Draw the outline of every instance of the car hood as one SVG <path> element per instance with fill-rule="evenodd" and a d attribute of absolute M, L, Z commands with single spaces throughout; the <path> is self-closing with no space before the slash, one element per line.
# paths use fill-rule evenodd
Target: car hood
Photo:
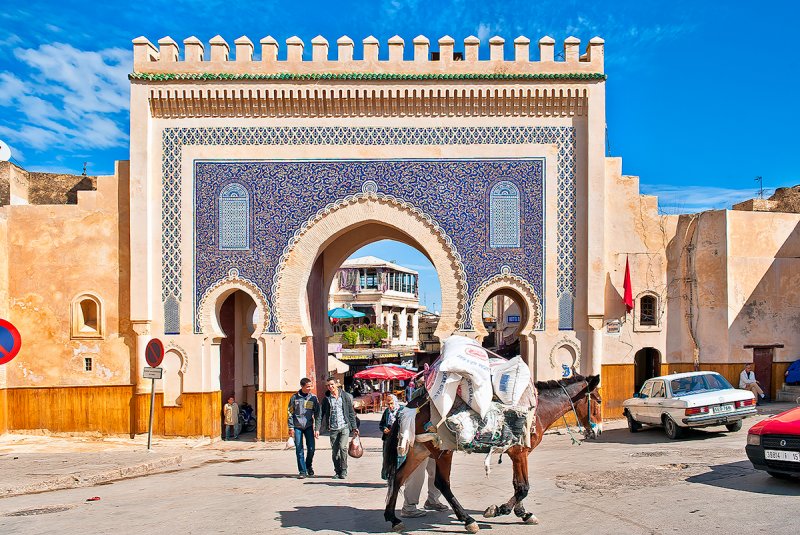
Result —
<path fill-rule="evenodd" d="M 754 425 L 750 431 L 757 434 L 771 434 L 800 435 L 800 406 L 784 412 L 766 419 Z"/>
<path fill-rule="evenodd" d="M 677 400 L 684 401 L 688 407 L 711 405 L 722 403 L 727 403 L 749 399 L 753 399 L 754 395 L 748 391 L 737 389 L 725 389 L 686 395 L 673 398 Z"/>

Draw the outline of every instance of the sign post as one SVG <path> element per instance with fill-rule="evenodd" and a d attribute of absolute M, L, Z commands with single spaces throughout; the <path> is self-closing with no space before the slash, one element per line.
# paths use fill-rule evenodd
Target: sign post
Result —
<path fill-rule="evenodd" d="M 162 378 L 163 369 L 158 367 L 162 362 L 164 355 L 164 348 L 162 342 L 158 339 L 154 337 L 147 345 L 145 349 L 145 358 L 150 367 L 144 367 L 143 378 L 151 378 L 151 391 L 150 410 L 148 431 L 147 450 L 151 449 L 152 432 L 154 412 L 155 386 L 155 380 Z"/>
<path fill-rule="evenodd" d="M 0 365 L 8 363 L 19 353 L 21 346 L 21 339 L 20 334 L 16 327 L 7 320 L 0 319 Z"/>

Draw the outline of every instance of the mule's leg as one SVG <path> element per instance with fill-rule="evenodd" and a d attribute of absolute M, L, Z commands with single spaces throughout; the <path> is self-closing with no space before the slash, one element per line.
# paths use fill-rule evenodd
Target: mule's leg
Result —
<path fill-rule="evenodd" d="M 453 451 L 443 451 L 437 454 L 433 454 L 436 461 L 436 466 L 435 487 L 441 492 L 452 508 L 458 519 L 464 522 L 466 530 L 471 533 L 476 533 L 480 530 L 477 522 L 470 516 L 469 516 L 453 494 L 450 485 L 450 480 Z"/>
<path fill-rule="evenodd" d="M 530 451 L 529 449 L 520 447 L 513 447 L 506 451 L 513 464 L 513 482 L 514 494 L 505 504 L 489 506 L 484 513 L 484 517 L 489 518 L 507 515 L 513 511 L 520 517 L 527 522 L 527 518 L 536 518 L 530 513 L 526 513 L 522 502 L 527 495 L 529 489 L 527 456 Z"/>
<path fill-rule="evenodd" d="M 389 480 L 388 485 L 387 500 L 384 515 L 386 521 L 391 522 L 393 530 L 397 532 L 403 531 L 405 528 L 401 520 L 395 514 L 396 503 L 400 489 L 407 479 L 422 462 L 427 459 L 427 452 L 418 450 L 412 446 L 403 464 L 397 471 L 394 477 Z"/>

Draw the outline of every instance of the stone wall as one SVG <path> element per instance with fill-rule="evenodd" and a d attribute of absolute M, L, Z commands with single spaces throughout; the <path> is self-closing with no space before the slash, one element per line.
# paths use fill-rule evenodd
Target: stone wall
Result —
<path fill-rule="evenodd" d="M 78 204 L 78 191 L 94 191 L 97 187 L 97 177 L 56 173 L 30 172 L 9 162 L 0 162 L 0 206 L 13 205 L 55 205 Z"/>

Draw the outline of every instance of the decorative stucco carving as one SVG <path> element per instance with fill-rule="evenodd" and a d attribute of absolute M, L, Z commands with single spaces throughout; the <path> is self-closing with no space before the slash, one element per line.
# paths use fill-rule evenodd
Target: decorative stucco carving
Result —
<path fill-rule="evenodd" d="M 477 327 L 483 324 L 480 317 L 483 307 L 483 303 L 493 294 L 507 288 L 516 291 L 524 300 L 528 315 L 528 320 L 519 333 L 527 335 L 531 330 L 541 329 L 543 318 L 541 303 L 532 284 L 522 277 L 513 273 L 509 266 L 502 266 L 500 273 L 483 282 L 473 293 L 470 302 L 470 309 L 473 316 L 473 325 Z"/>
<path fill-rule="evenodd" d="M 573 370 L 578 370 L 580 366 L 580 362 L 581 352 L 579 344 L 574 340 L 565 336 L 562 339 L 555 343 L 551 350 L 549 358 L 552 369 L 557 369 L 559 365 L 556 360 L 556 355 L 559 349 L 565 346 L 571 348 L 575 355 L 573 365 L 571 366 Z"/>
<path fill-rule="evenodd" d="M 257 338 L 263 333 L 270 320 L 270 309 L 266 298 L 260 288 L 250 280 L 241 276 L 238 270 L 234 268 L 229 270 L 227 276 L 219 280 L 209 287 L 203 295 L 197 310 L 197 323 L 201 328 L 204 334 L 222 334 L 216 326 L 217 301 L 221 295 L 230 290 L 241 290 L 247 293 L 253 298 L 260 313 L 260 320 L 256 326 L 252 337 Z"/>

